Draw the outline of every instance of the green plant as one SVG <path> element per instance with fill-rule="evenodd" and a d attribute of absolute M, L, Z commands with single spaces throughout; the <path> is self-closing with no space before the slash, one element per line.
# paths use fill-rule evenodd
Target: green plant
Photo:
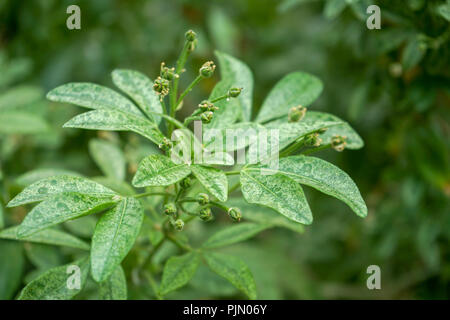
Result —
<path fill-rule="evenodd" d="M 330 114 L 305 110 L 322 92 L 322 84 L 317 77 L 301 72 L 290 73 L 277 83 L 265 100 L 257 116 L 251 121 L 253 80 L 251 70 L 235 57 L 216 51 L 222 79 L 217 83 L 208 99 L 204 101 L 182 122 L 176 119 L 176 112 L 184 107 L 184 98 L 202 80 L 213 76 L 216 66 L 211 60 L 201 65 L 197 78 L 178 96 L 179 81 L 190 53 L 196 48 L 196 33 L 188 31 L 183 49 L 174 68 L 169 68 L 162 62 L 160 75 L 153 82 L 141 73 L 129 70 L 116 70 L 112 73 L 113 83 L 132 99 L 105 87 L 89 83 L 69 83 L 50 91 L 47 96 L 50 100 L 78 105 L 93 110 L 77 116 L 66 123 L 64 127 L 108 131 L 129 131 L 139 134 L 158 146 L 161 151 L 147 156 L 140 162 L 132 179 L 132 186 L 146 189 L 138 193 L 126 181 L 126 158 L 116 143 L 102 139 L 92 140 L 89 146 L 91 155 L 106 176 L 94 181 L 78 175 L 48 174 L 28 186 L 8 203 L 8 208 L 39 202 L 27 215 L 20 225 L 0 231 L 0 238 L 70 247 L 75 249 L 75 262 L 49 269 L 30 282 L 21 292 L 19 299 L 71 299 L 88 283 L 89 274 L 97 284 L 100 299 L 127 299 L 127 284 L 122 262 L 133 247 L 139 246 L 144 255 L 135 262 L 132 276 L 147 279 L 155 298 L 161 298 L 187 284 L 202 263 L 232 284 L 250 299 L 256 299 L 256 287 L 250 270 L 241 259 L 215 251 L 220 248 L 246 240 L 269 228 L 282 226 L 297 230 L 299 224 L 312 224 L 312 215 L 301 185 L 306 185 L 344 201 L 359 217 L 367 216 L 367 208 L 356 186 L 349 176 L 334 165 L 308 154 L 328 148 L 338 150 L 362 148 L 364 142 L 349 124 Z M 182 162 L 183 156 L 209 152 L 229 129 L 237 136 L 250 131 L 250 138 L 265 130 L 276 130 L 279 138 L 269 146 L 278 147 L 276 167 L 272 167 L 273 154 L 254 163 L 252 142 L 240 141 L 230 149 L 222 145 L 213 150 L 222 157 L 206 158 L 206 162 Z M 181 231 L 194 222 L 205 223 L 218 217 L 224 211 L 233 222 L 245 221 L 219 231 L 195 247 Z M 72 220 L 83 220 L 96 213 L 101 213 L 93 231 L 90 245 L 57 227 Z M 165 242 L 172 242 L 183 254 L 169 256 L 161 273 L 156 257 Z M 74 290 L 67 285 L 67 270 L 72 265 L 78 265 L 81 285 Z M 207 129 L 214 130 L 215 136 L 200 140 L 189 127 L 197 120 Z M 235 164 L 229 152 L 246 149 L 246 162 Z M 142 236 L 148 239 L 150 243 L 137 241 Z M 224 170 L 231 162 L 234 168 Z M 240 200 L 239 189 L 246 201 Z"/>

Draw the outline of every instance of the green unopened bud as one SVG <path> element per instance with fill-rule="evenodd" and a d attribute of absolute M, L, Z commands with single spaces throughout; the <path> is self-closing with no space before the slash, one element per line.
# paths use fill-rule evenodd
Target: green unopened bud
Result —
<path fill-rule="evenodd" d="M 205 208 L 201 208 L 199 214 L 200 219 L 204 221 L 209 221 L 212 217 L 212 213 L 210 207 L 203 207 Z"/>
<path fill-rule="evenodd" d="M 182 231 L 184 227 L 184 221 L 180 219 L 178 219 L 173 222 L 173 227 L 178 231 Z"/>
<path fill-rule="evenodd" d="M 230 208 L 229 207 L 228 214 L 231 218 L 233 220 L 237 222 L 239 222 L 241 220 L 242 216 L 242 214 L 239 208 L 232 208 L 234 207 Z"/>
<path fill-rule="evenodd" d="M 319 137 L 319 133 L 315 132 L 317 133 L 314 133 L 310 134 L 305 137 L 305 145 L 308 146 L 312 146 L 317 147 L 321 145 L 322 141 L 323 140 Z"/>
<path fill-rule="evenodd" d="M 203 100 L 199 105 L 200 110 L 204 112 L 206 111 L 210 111 L 213 112 L 219 109 L 219 108 L 210 102 L 206 100 Z"/>
<path fill-rule="evenodd" d="M 196 198 L 196 199 L 198 203 L 198 204 L 202 205 L 206 205 L 208 204 L 210 200 L 209 201 L 209 196 L 207 194 L 203 193 L 199 193 Z"/>
<path fill-rule="evenodd" d="M 164 62 L 162 62 L 161 65 L 160 75 L 162 78 L 170 81 L 171 80 L 174 78 L 178 78 L 178 76 L 175 72 L 175 68 L 170 68 L 166 67 Z"/>
<path fill-rule="evenodd" d="M 341 152 L 344 150 L 347 143 L 345 140 L 346 140 L 346 136 L 344 136 L 334 135 L 331 140 L 331 144 L 332 148 L 339 152 Z"/>
<path fill-rule="evenodd" d="M 185 37 L 187 41 L 192 42 L 195 40 L 196 40 L 197 35 L 196 34 L 193 30 L 189 30 L 185 33 Z"/>
<path fill-rule="evenodd" d="M 207 78 L 211 77 L 214 73 L 216 67 L 213 61 L 207 61 L 209 62 L 205 62 L 199 70 L 199 73 L 201 77 Z"/>
<path fill-rule="evenodd" d="M 210 123 L 213 117 L 213 112 L 211 111 L 205 111 L 207 112 L 203 112 L 200 116 L 200 117 L 202 121 L 202 123 L 208 124 L 209 123 Z"/>
<path fill-rule="evenodd" d="M 180 187 L 184 189 L 185 189 L 189 188 L 192 184 L 191 178 L 187 177 L 185 178 L 181 181 L 180 182 Z"/>
<path fill-rule="evenodd" d="M 173 144 L 168 138 L 164 137 L 162 143 L 161 142 L 158 146 L 161 150 L 166 151 L 170 150 L 173 146 Z"/>
<path fill-rule="evenodd" d="M 169 81 L 159 76 L 154 82 L 153 87 L 154 91 L 159 95 L 162 97 L 166 96 L 169 92 Z"/>
<path fill-rule="evenodd" d="M 188 52 L 190 52 L 194 51 L 197 46 L 198 41 L 196 38 L 195 40 L 188 43 L 188 47 L 187 48 Z"/>
<path fill-rule="evenodd" d="M 298 106 L 290 108 L 288 115 L 288 121 L 291 122 L 298 122 L 303 119 L 306 113 L 307 109 L 301 105 L 298 105 Z"/>
<path fill-rule="evenodd" d="M 228 96 L 234 98 L 238 97 L 242 91 L 243 89 L 244 88 L 240 88 L 234 87 L 235 88 L 230 88 L 228 92 Z"/>
<path fill-rule="evenodd" d="M 176 205 L 173 203 L 166 203 L 168 204 L 164 205 L 164 213 L 167 215 L 172 215 L 176 213 L 177 211 Z"/>

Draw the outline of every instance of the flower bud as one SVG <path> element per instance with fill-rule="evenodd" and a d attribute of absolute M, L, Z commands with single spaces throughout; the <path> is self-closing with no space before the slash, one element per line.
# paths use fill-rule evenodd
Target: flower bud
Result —
<path fill-rule="evenodd" d="M 324 133 L 329 129 L 325 127 L 326 128 L 322 128 L 317 131 L 319 134 L 323 134 Z"/>
<path fill-rule="evenodd" d="M 175 72 L 175 68 L 171 68 L 165 67 L 165 63 L 163 61 L 161 64 L 161 68 L 160 75 L 162 78 L 170 81 L 171 80 L 175 77 L 179 77 L 178 76 Z"/>
<path fill-rule="evenodd" d="M 194 51 L 197 46 L 198 41 L 196 38 L 195 40 L 188 43 L 188 49 L 187 47 L 188 52 L 190 52 Z"/>
<path fill-rule="evenodd" d="M 166 151 L 170 150 L 173 146 L 173 144 L 168 138 L 164 137 L 162 143 L 157 146 L 161 149 L 161 150 Z"/>
<path fill-rule="evenodd" d="M 185 37 L 187 41 L 192 42 L 195 40 L 196 40 L 196 34 L 193 30 L 189 30 L 185 33 Z"/>
<path fill-rule="evenodd" d="M 299 105 L 295 107 L 293 107 L 289 110 L 288 117 L 288 121 L 291 122 L 298 122 L 303 119 L 306 113 L 307 109 L 308 108 L 301 106 L 303 105 Z"/>
<path fill-rule="evenodd" d="M 176 213 L 177 211 L 176 205 L 173 203 L 166 203 L 168 204 L 164 205 L 164 213 L 167 215 L 172 215 Z"/>
<path fill-rule="evenodd" d="M 216 67 L 213 61 L 207 61 L 209 62 L 205 62 L 199 70 L 199 74 L 204 78 L 208 78 L 212 76 Z"/>
<path fill-rule="evenodd" d="M 321 145 L 322 141 L 323 140 L 319 137 L 319 133 L 315 132 L 317 133 L 313 133 L 306 136 L 304 141 L 306 146 L 310 146 L 317 147 Z"/>
<path fill-rule="evenodd" d="M 209 221 L 212 217 L 212 213 L 210 207 L 204 207 L 200 209 L 199 216 L 201 220 L 205 221 Z"/>
<path fill-rule="evenodd" d="M 200 110 L 204 112 L 206 111 L 210 111 L 213 112 L 219 109 L 219 108 L 210 102 L 206 100 L 203 100 L 199 105 Z"/>
<path fill-rule="evenodd" d="M 173 222 L 173 227 L 178 231 L 182 231 L 184 227 L 184 221 L 180 219 L 178 219 Z"/>
<path fill-rule="evenodd" d="M 237 222 L 239 222 L 241 220 L 242 216 L 242 214 L 239 208 L 229 208 L 228 213 L 228 214 L 231 218 L 233 220 Z"/>
<path fill-rule="evenodd" d="M 235 88 L 230 88 L 228 92 L 228 96 L 234 98 L 238 97 L 242 91 L 243 89 L 244 88 L 233 87 Z"/>
<path fill-rule="evenodd" d="M 153 88 L 155 92 L 163 97 L 167 95 L 169 92 L 169 81 L 160 76 L 154 81 Z"/>
<path fill-rule="evenodd" d="M 185 178 L 184 179 L 180 181 L 180 187 L 184 189 L 185 189 L 189 188 L 192 184 L 191 178 L 187 177 Z"/>
<path fill-rule="evenodd" d="M 331 144 L 332 148 L 339 152 L 341 152 L 344 150 L 347 143 L 345 140 L 346 140 L 346 136 L 344 136 L 334 135 L 331 140 Z"/>
<path fill-rule="evenodd" d="M 207 111 L 205 112 L 204 112 L 200 115 L 202 122 L 206 124 L 210 123 L 213 117 L 213 112 L 211 111 Z"/>
<path fill-rule="evenodd" d="M 199 193 L 196 198 L 198 203 L 201 205 L 207 205 L 209 202 L 209 196 L 207 194 L 203 193 Z"/>

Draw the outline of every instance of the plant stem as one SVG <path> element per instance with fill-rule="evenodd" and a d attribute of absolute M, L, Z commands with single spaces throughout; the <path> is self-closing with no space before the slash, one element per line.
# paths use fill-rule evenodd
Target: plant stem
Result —
<path fill-rule="evenodd" d="M 169 195 L 174 196 L 173 194 L 165 192 L 148 192 L 139 194 L 131 196 L 135 198 L 140 198 L 150 196 L 160 195 L 163 196 Z"/>
<path fill-rule="evenodd" d="M 181 249 L 187 251 L 193 251 L 193 248 L 188 245 L 186 245 L 180 242 L 174 237 L 170 234 L 166 234 L 166 238 L 177 246 Z"/>
<path fill-rule="evenodd" d="M 307 150 L 304 152 L 302 153 L 305 155 L 311 154 L 317 152 L 331 147 L 331 144 L 327 144 L 311 149 Z"/>
<path fill-rule="evenodd" d="M 194 86 L 200 82 L 203 78 L 201 75 L 198 75 L 185 90 L 180 96 L 178 100 L 177 101 L 175 110 L 177 109 L 180 104 L 183 100 L 186 95 L 192 90 Z"/>
<path fill-rule="evenodd" d="M 235 190 L 239 188 L 240 184 L 240 182 L 238 182 L 230 188 L 228 192 L 231 193 L 235 191 Z"/>
<path fill-rule="evenodd" d="M 210 101 L 212 103 L 214 103 L 224 99 L 229 98 L 229 97 L 228 93 L 224 95 Z"/>
<path fill-rule="evenodd" d="M 240 173 L 240 171 L 228 171 L 224 173 L 227 175 L 239 175 Z"/>
<path fill-rule="evenodd" d="M 147 278 L 152 289 L 154 293 L 156 298 L 159 300 L 163 300 L 162 296 L 160 296 L 158 292 L 158 288 L 156 283 L 153 277 L 150 272 L 145 272 L 144 274 Z"/>

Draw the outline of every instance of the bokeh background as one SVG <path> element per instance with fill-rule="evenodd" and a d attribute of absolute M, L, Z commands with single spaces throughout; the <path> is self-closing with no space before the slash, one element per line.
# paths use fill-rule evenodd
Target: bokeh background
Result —
<path fill-rule="evenodd" d="M 36 0 L 30 1 L 2 0 L 0 4 L 0 113 L 9 109 L 22 110 L 33 117 L 28 128 L 18 128 L 11 124 L 0 129 L 0 205 L 6 226 L 19 223 L 26 213 L 23 208 L 5 210 L 4 204 L 28 182 L 25 173 L 38 168 L 61 168 L 92 176 L 100 174 L 88 153 L 88 141 L 100 134 L 93 131 L 62 129 L 62 124 L 80 111 L 74 106 L 49 104 L 44 98 L 47 91 L 63 83 L 74 81 L 90 81 L 113 87 L 110 74 L 114 68 L 133 68 L 155 78 L 161 62 L 173 64 L 181 48 L 185 31 L 192 28 L 199 36 L 199 45 L 193 55 L 184 80 L 192 78 L 204 61 L 213 58 L 215 49 L 230 53 L 249 65 L 255 76 L 254 113 L 272 86 L 285 74 L 297 70 L 313 73 L 324 81 L 324 92 L 310 109 L 330 112 L 348 121 L 360 133 L 366 144 L 362 150 L 342 152 L 324 151 L 319 155 L 341 167 L 356 181 L 369 208 L 369 216 L 362 220 L 338 201 L 313 190 L 305 188 L 316 221 L 301 234 L 282 229 L 269 230 L 251 241 L 226 249 L 247 262 L 255 277 L 260 299 L 449 299 L 450 290 L 450 2 L 443 0 L 391 0 L 387 1 L 343 0 L 230 0 L 224 1 L 204 0 L 126 0 Z M 42 270 L 67 261 L 67 252 L 43 246 L 0 241 L 0 299 L 14 298 L 20 288 Z M 204 270 L 190 286 L 176 294 L 172 298 L 243 298 L 231 287 L 215 280 Z M 151 148 L 135 136 L 121 134 L 108 138 L 118 140 L 127 152 L 130 168 Z M 366 267 L 374 264 L 380 266 L 382 273 L 382 290 L 366 289 Z M 382 30 L 368 30 L 366 9 L 372 3 L 381 7 Z M 217 75 L 194 90 L 187 103 L 193 107 L 209 93 L 218 79 Z M 73 3 L 81 7 L 81 30 L 68 30 L 66 8 Z M 152 297 L 132 280 L 132 256 L 128 261 L 130 298 L 143 299 Z"/>

